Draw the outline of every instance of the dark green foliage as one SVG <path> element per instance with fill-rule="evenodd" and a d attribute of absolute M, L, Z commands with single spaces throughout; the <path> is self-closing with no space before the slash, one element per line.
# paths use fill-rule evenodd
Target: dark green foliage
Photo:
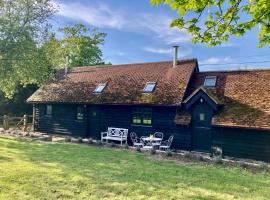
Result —
<path fill-rule="evenodd" d="M 59 39 L 53 36 L 42 46 L 42 48 L 46 54 L 46 56 L 49 60 L 52 65 L 58 69 L 66 65 L 66 58 L 68 58 L 68 63 L 69 67 L 87 66 L 105 64 L 102 58 L 102 52 L 99 45 L 103 44 L 106 34 L 101 32 L 97 32 L 96 28 L 90 29 L 85 26 L 86 25 L 80 24 L 75 24 L 77 25 L 64 27 L 58 30 L 65 36 Z"/>
<path fill-rule="evenodd" d="M 223 164 L 223 160 L 220 158 L 215 158 L 214 161 L 215 164 L 222 165 Z"/>
<path fill-rule="evenodd" d="M 247 169 L 249 167 L 248 163 L 247 163 L 244 161 L 240 161 L 239 164 L 239 166 L 245 169 Z"/>
<path fill-rule="evenodd" d="M 152 155 L 156 154 L 156 151 L 153 147 L 150 151 L 151 156 Z"/>
<path fill-rule="evenodd" d="M 124 147 L 125 149 L 129 149 L 129 145 L 127 144 L 125 144 Z"/>
<path fill-rule="evenodd" d="M 2 115 L 6 115 L 19 117 L 25 115 L 23 114 L 32 115 L 32 105 L 26 103 L 27 98 L 34 92 L 37 90 L 37 86 L 35 85 L 29 85 L 25 87 L 21 86 L 22 85 L 17 85 L 13 98 L 14 99 L 9 99 L 4 96 L 4 94 L 0 92 L 0 118 Z"/>
<path fill-rule="evenodd" d="M 109 143 L 108 146 L 113 148 L 117 146 L 116 144 L 112 142 L 113 143 Z"/>
<path fill-rule="evenodd" d="M 259 29 L 257 29 L 259 42 L 258 46 L 261 47 L 270 43 L 270 35 L 269 20 L 270 16 L 269 12 L 270 6 L 269 1 L 265 0 L 217 0 L 213 1 L 203 0 L 195 0 L 191 1 L 183 0 L 150 0 L 151 4 L 158 5 L 162 3 L 167 4 L 173 9 L 177 11 L 178 17 L 172 20 L 171 26 L 179 28 L 181 30 L 185 30 L 193 36 L 192 41 L 195 43 L 199 42 L 208 44 L 210 46 L 218 45 L 229 40 L 232 35 L 237 36 L 241 36 L 250 30 L 256 28 L 259 24 Z"/>
<path fill-rule="evenodd" d="M 184 155 L 185 158 L 189 159 L 193 158 L 192 153 L 190 152 L 186 152 Z"/>
<path fill-rule="evenodd" d="M 137 146 L 136 149 L 137 152 L 141 152 L 141 148 Z"/>
<path fill-rule="evenodd" d="M 93 141 L 90 137 L 88 143 L 89 144 L 93 144 Z"/>
<path fill-rule="evenodd" d="M 173 153 L 172 155 L 172 151 L 168 150 L 166 150 L 166 156 L 168 157 L 172 157 Z"/>
<path fill-rule="evenodd" d="M 81 137 L 78 138 L 78 143 L 82 143 L 83 142 Z"/>

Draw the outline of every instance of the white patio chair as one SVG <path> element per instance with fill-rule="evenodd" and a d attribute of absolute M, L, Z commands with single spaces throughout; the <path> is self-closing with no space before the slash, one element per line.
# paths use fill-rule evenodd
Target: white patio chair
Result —
<path fill-rule="evenodd" d="M 165 135 L 161 132 L 155 132 L 154 135 L 155 138 L 160 138 L 162 140 L 163 139 L 163 135 Z"/>
<path fill-rule="evenodd" d="M 143 145 L 142 141 L 138 138 L 136 133 L 135 132 L 131 132 L 130 135 L 130 137 L 132 141 L 134 147 L 143 147 Z"/>
<path fill-rule="evenodd" d="M 173 137 L 174 136 L 170 136 L 168 140 L 164 141 L 162 141 L 159 147 L 160 150 L 164 150 L 165 151 L 169 149 L 170 149 L 171 143 L 172 145 Z"/>
<path fill-rule="evenodd" d="M 152 145 L 157 146 L 159 146 L 160 145 L 163 138 L 163 135 L 165 135 L 161 132 L 155 132 L 154 134 L 154 138 L 158 138 L 162 140 L 158 141 L 154 141 L 153 140 Z"/>

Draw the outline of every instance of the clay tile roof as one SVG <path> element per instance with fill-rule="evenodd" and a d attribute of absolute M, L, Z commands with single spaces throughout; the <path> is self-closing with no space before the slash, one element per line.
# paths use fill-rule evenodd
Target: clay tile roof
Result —
<path fill-rule="evenodd" d="M 176 105 L 181 104 L 188 83 L 197 65 L 197 60 L 195 59 L 180 60 L 175 68 L 172 62 L 159 62 L 106 66 L 92 67 L 79 67 L 69 69 L 68 75 L 65 77 L 62 69 L 58 74 L 56 80 L 52 81 L 35 92 L 28 100 L 29 103 L 82 103 L 105 104 L 146 104 L 169 105 Z M 147 82 L 157 82 L 154 92 L 150 94 L 143 94 L 143 88 Z M 101 94 L 93 94 L 95 87 L 101 83 L 107 83 L 107 86 Z"/>
<path fill-rule="evenodd" d="M 199 87 L 203 85 L 206 76 L 217 76 L 217 83 L 216 88 L 212 90 L 219 99 L 223 99 L 224 107 L 213 117 L 212 124 L 218 126 L 242 127 L 249 128 L 253 128 L 270 129 L 270 70 L 251 70 L 247 71 L 238 71 L 216 72 L 201 72 L 195 74 L 194 83 L 191 91 L 195 91 Z"/>

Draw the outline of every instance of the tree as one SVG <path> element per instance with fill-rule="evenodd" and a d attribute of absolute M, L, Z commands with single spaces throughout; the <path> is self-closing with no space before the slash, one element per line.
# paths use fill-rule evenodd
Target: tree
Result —
<path fill-rule="evenodd" d="M 86 28 L 83 24 L 77 24 L 70 27 L 65 27 L 58 30 L 63 34 L 63 39 L 58 39 L 54 36 L 51 37 L 49 41 L 44 44 L 42 48 L 46 53 L 47 56 L 54 67 L 59 68 L 63 67 L 65 64 L 65 58 L 68 57 L 70 67 L 85 66 L 104 64 L 102 57 L 102 52 L 99 46 L 101 44 L 103 44 L 106 33 L 97 32 L 96 29 L 90 29 Z"/>
<path fill-rule="evenodd" d="M 49 34 L 49 25 L 48 21 L 55 11 L 54 7 L 50 0 L 0 0 L 0 89 L 7 97 L 12 97 L 18 84 L 24 85 L 31 84 L 43 84 L 47 79 L 49 68 L 48 60 L 45 57 L 43 50 L 39 48 L 44 40 L 46 40 Z"/>
<path fill-rule="evenodd" d="M 231 35 L 242 36 L 249 30 L 259 25 L 258 37 L 259 41 L 258 46 L 262 47 L 266 44 L 270 43 L 270 0 L 150 0 L 151 4 L 158 5 L 162 3 L 170 5 L 173 10 L 177 10 L 179 17 L 173 20 L 171 24 L 172 27 L 177 27 L 180 29 L 186 29 L 188 33 L 191 33 L 193 37 L 192 41 L 195 43 L 199 42 L 208 44 L 210 46 L 218 45 L 228 40 Z"/>
<path fill-rule="evenodd" d="M 0 117 L 4 115 L 15 116 L 22 116 L 25 114 L 32 115 L 32 105 L 30 104 L 26 104 L 26 102 L 27 98 L 31 95 L 37 90 L 37 86 L 35 85 L 31 85 L 31 84 L 24 87 L 20 85 L 17 85 L 12 99 L 6 98 L 4 94 L 0 91 Z"/>

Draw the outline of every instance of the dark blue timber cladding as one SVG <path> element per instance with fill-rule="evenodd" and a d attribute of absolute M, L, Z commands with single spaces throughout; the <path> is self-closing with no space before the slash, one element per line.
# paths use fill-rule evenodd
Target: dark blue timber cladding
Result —
<path fill-rule="evenodd" d="M 60 104 L 53 104 L 52 107 L 52 115 L 50 116 L 45 115 L 46 104 L 38 104 L 36 105 L 35 106 L 35 130 L 38 131 L 50 133 L 55 134 L 61 134 L 78 136 L 82 136 L 82 137 L 86 136 L 87 126 L 86 119 L 84 120 L 76 120 L 76 113 L 77 107 L 76 105 Z"/>
<path fill-rule="evenodd" d="M 164 139 L 168 139 L 169 136 L 172 135 L 174 136 L 173 145 L 174 148 L 185 149 L 190 150 L 190 134 L 189 127 L 184 125 L 176 125 L 174 121 L 176 112 L 176 107 L 155 107 L 157 106 L 152 107 L 152 125 L 151 126 L 137 125 L 133 125 L 131 122 L 132 112 L 132 108 L 138 108 L 138 106 L 113 106 L 105 105 L 103 106 L 99 106 L 100 116 L 99 126 L 98 130 L 99 132 L 106 131 L 108 127 L 116 127 L 125 128 L 129 129 L 129 133 L 132 132 L 136 132 L 138 136 L 147 136 L 157 131 L 164 133 Z M 91 127 L 89 127 L 89 137 L 97 135 L 91 133 Z M 88 111 L 91 112 L 91 105 Z M 151 108 L 149 106 L 143 108 Z M 89 117 L 93 114 L 89 113 Z"/>
<path fill-rule="evenodd" d="M 237 128 L 214 128 L 212 134 L 213 141 L 213 145 L 222 147 L 224 155 L 235 157 L 252 159 L 259 160 L 270 161 L 270 131 L 257 130 Z"/>
<path fill-rule="evenodd" d="M 133 125 L 131 120 L 132 118 L 132 108 L 138 108 L 138 106 L 123 106 L 101 105 L 97 106 L 91 105 L 86 106 L 85 111 L 85 120 L 76 120 L 76 111 L 77 105 L 67 104 L 53 104 L 53 112 L 52 116 L 46 116 L 45 111 L 46 105 L 42 104 L 35 105 L 35 130 L 49 133 L 70 135 L 86 137 L 91 137 L 96 139 L 100 139 L 100 132 L 106 131 L 108 127 L 112 127 L 125 128 L 129 129 L 129 132 L 136 132 L 138 136 L 148 136 L 156 131 L 164 133 L 164 139 L 168 139 L 170 135 L 174 135 L 173 148 L 190 150 L 191 146 L 191 142 L 190 127 L 186 125 L 176 125 L 174 121 L 176 112 L 176 107 L 152 107 L 146 106 L 143 108 L 152 108 L 152 126 L 137 125 Z"/>
<path fill-rule="evenodd" d="M 140 136 L 147 136 L 157 131 L 164 133 L 164 139 L 168 139 L 170 135 L 174 135 L 173 148 L 188 150 L 194 149 L 192 142 L 192 127 L 194 128 L 194 120 L 191 126 L 183 125 L 176 125 L 174 121 L 176 112 L 176 107 L 155 106 L 151 107 L 147 106 L 143 108 L 152 108 L 152 126 L 133 125 L 131 120 L 132 116 L 132 108 L 137 108 L 140 106 L 121 106 L 103 105 L 97 106 L 89 105 L 85 106 L 85 116 L 84 120 L 76 120 L 77 105 L 69 104 L 53 104 L 53 111 L 51 116 L 46 116 L 45 113 L 46 104 L 37 104 L 35 107 L 35 130 L 49 133 L 70 135 L 95 138 L 100 140 L 100 132 L 106 131 L 108 127 L 116 127 L 129 129 L 129 133 L 133 131 L 137 133 Z M 210 129 L 211 135 L 211 145 L 222 147 L 225 156 L 229 156 L 243 158 L 247 158 L 259 160 L 270 161 L 270 131 L 255 130 L 251 129 L 235 128 L 212 127 L 207 125 Z M 193 105 L 192 114 L 193 119 L 201 113 L 205 114 L 206 123 L 208 122 L 212 116 L 211 108 L 204 102 L 202 103 L 197 102 Z M 193 134 L 200 133 L 204 133 L 196 128 L 194 131 L 193 129 Z M 205 124 L 197 123 L 198 127 L 205 127 Z"/>

